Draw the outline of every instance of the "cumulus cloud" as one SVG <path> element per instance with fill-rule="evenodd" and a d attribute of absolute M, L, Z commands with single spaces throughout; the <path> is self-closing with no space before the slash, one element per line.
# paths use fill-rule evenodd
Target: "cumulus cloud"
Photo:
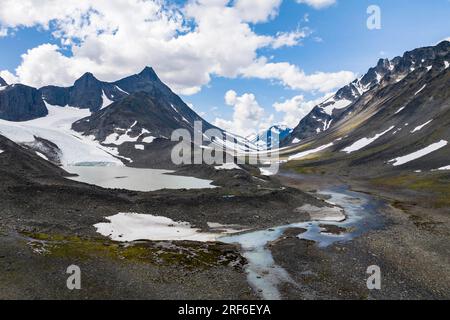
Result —
<path fill-rule="evenodd" d="M 253 78 L 268 79 L 279 80 L 285 85 L 293 89 L 302 90 L 316 90 L 324 93 L 343 86 L 354 80 L 356 76 L 353 72 L 343 71 L 333 73 L 317 72 L 309 75 L 305 74 L 302 70 L 292 64 L 283 62 L 277 63 L 268 62 L 266 58 L 262 57 L 249 66 L 241 69 L 241 72 L 244 77 Z"/>
<path fill-rule="evenodd" d="M 264 22 L 271 18 L 274 18 L 278 14 L 278 10 L 283 0 L 267 0 L 263 1 L 259 0 L 236 0 L 235 5 L 236 8 L 240 13 L 241 18 L 245 21 L 255 23 L 260 22 Z"/>
<path fill-rule="evenodd" d="M 239 97 L 236 92 L 230 89 L 225 95 L 225 101 L 227 105 L 232 106 L 234 110 L 233 115 L 231 120 L 227 120 L 222 118 L 216 118 L 213 124 L 228 131 L 245 137 L 258 132 L 269 127 L 273 121 L 274 116 L 272 115 L 267 116 L 263 108 L 258 103 L 254 94 L 246 93 Z"/>
<path fill-rule="evenodd" d="M 308 115 L 313 108 L 333 95 L 333 93 L 328 93 L 316 99 L 310 100 L 306 100 L 303 95 L 297 95 L 290 99 L 288 99 L 283 102 L 278 102 L 273 105 L 274 109 L 278 112 L 284 113 L 283 124 L 287 125 L 288 127 L 293 128 L 297 126 L 301 119 Z"/>
<path fill-rule="evenodd" d="M 256 77 L 266 79 L 279 79 L 284 84 L 293 88 L 326 90 L 340 78 L 349 74 L 316 74 L 307 77 L 298 67 L 288 63 L 268 64 L 266 60 L 258 55 L 259 49 L 264 48 L 278 49 L 287 46 L 296 46 L 307 34 L 305 30 L 284 31 L 272 36 L 255 33 L 251 24 L 268 21 L 277 15 L 282 0 L 190 0 L 183 6 L 176 6 L 163 0 L 66 0 L 62 6 L 57 0 L 2 0 L 0 8 L 0 29 L 7 33 L 8 29 L 35 27 L 50 30 L 56 39 L 60 40 L 59 45 L 43 44 L 24 53 L 21 65 L 15 70 L 22 83 L 38 87 L 47 84 L 68 85 L 88 70 L 102 80 L 111 81 L 140 71 L 146 65 L 152 65 L 163 81 L 177 92 L 183 94 L 194 94 L 210 82 L 212 76 L 231 77 Z M 305 78 L 310 85 L 299 85 Z M 325 86 L 319 83 L 327 78 Z M 62 49 L 70 54 L 62 54 Z"/>
<path fill-rule="evenodd" d="M 19 79 L 13 74 L 7 70 L 4 70 L 0 71 L 0 77 L 4 79 L 8 84 L 14 84 L 19 82 Z"/>
<path fill-rule="evenodd" d="M 337 2 L 335 1 L 337 0 L 297 0 L 297 3 L 303 3 L 313 7 L 316 9 L 321 9 L 329 6 Z"/>

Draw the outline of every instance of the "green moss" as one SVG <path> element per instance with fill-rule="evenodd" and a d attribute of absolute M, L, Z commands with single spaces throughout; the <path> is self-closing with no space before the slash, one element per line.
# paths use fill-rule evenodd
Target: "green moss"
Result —
<path fill-rule="evenodd" d="M 450 179 L 448 175 L 442 175 L 437 173 L 423 176 L 421 175 L 406 174 L 395 176 L 385 177 L 374 179 L 373 178 L 372 183 L 378 186 L 394 188 L 399 188 L 416 191 L 420 194 L 427 196 L 430 203 L 435 207 L 441 208 L 450 206 Z"/>
<path fill-rule="evenodd" d="M 237 252 L 228 245 L 217 243 L 180 242 L 167 245 L 167 241 L 164 246 L 158 242 L 145 241 L 130 243 L 121 243 L 112 241 L 108 239 L 88 238 L 40 233 L 23 233 L 28 239 L 28 243 L 34 252 L 47 256 L 59 258 L 93 259 L 98 257 L 116 260 L 150 264 L 157 265 L 177 265 L 189 268 L 206 268 L 223 265 L 228 265 L 235 262 L 241 262 L 242 257 Z"/>

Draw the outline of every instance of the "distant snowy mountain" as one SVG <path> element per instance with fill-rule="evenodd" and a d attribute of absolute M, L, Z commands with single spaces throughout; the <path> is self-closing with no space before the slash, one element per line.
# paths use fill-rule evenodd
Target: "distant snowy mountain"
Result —
<path fill-rule="evenodd" d="M 247 140 L 252 144 L 256 146 L 260 149 L 266 149 L 270 148 L 275 147 L 292 132 L 293 129 L 289 128 L 284 125 L 273 125 L 268 129 L 257 134 L 252 135 L 247 137 Z"/>

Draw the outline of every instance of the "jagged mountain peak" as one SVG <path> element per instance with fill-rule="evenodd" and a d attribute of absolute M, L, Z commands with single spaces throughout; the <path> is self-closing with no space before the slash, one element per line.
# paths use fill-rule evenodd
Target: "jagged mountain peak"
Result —
<path fill-rule="evenodd" d="M 152 67 L 146 66 L 138 75 L 143 78 L 154 81 L 160 81 L 160 80 L 155 71 Z"/>
<path fill-rule="evenodd" d="M 97 85 L 102 82 L 96 78 L 91 72 L 85 72 L 80 78 L 75 81 L 74 86 L 81 85 L 93 85 L 93 84 Z"/>
<path fill-rule="evenodd" d="M 0 87 L 3 87 L 8 85 L 6 81 L 4 79 L 0 77 Z"/>

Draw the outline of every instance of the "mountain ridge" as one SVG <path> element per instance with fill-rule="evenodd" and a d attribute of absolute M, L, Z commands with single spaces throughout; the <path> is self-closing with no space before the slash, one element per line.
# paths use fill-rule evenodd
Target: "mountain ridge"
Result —
<path fill-rule="evenodd" d="M 286 139 L 281 142 L 283 146 L 292 144 L 295 139 L 301 141 L 314 136 L 328 130 L 338 121 L 344 117 L 353 104 L 367 92 L 372 90 L 377 87 L 388 85 L 394 82 L 401 82 L 406 76 L 417 68 L 427 68 L 432 67 L 439 68 L 443 70 L 448 66 L 445 62 L 450 62 L 450 41 L 443 41 L 437 45 L 419 48 L 406 52 L 401 56 L 396 57 L 392 59 L 379 59 L 375 67 L 370 68 L 366 74 L 340 89 L 331 97 L 315 107 L 306 117 L 302 118 L 291 134 Z"/>

